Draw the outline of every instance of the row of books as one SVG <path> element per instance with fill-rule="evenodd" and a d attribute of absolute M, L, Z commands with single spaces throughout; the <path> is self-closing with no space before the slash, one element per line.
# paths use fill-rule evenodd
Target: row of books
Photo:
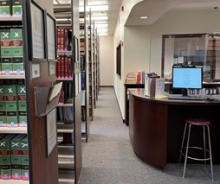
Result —
<path fill-rule="evenodd" d="M 29 167 L 28 146 L 28 136 L 25 134 L 1 134 L 0 137 L 0 177 L 2 180 L 7 179 L 18 179 L 29 180 Z"/>
<path fill-rule="evenodd" d="M 18 127 L 18 126 L 22 127 L 26 127 L 27 125 L 27 116 L 26 97 L 26 89 L 24 84 L 15 84 L 11 85 L 0 85 L 0 127 Z"/>
<path fill-rule="evenodd" d="M 12 17 L 10 16 L 17 17 L 21 17 L 22 13 L 22 0 L 1 0 L 0 3 L 0 17 Z"/>
<path fill-rule="evenodd" d="M 146 72 L 144 71 L 139 71 L 137 72 L 130 72 L 126 74 L 125 83 L 128 84 L 144 84 L 145 76 Z"/>
<path fill-rule="evenodd" d="M 0 75 L 23 75 L 24 73 L 23 53 L 23 46 L 22 29 L 20 28 L 13 28 L 9 29 L 4 29 L 0 31 L 0 43 L 1 41 L 0 48 L 0 52 Z"/>
<path fill-rule="evenodd" d="M 58 107 L 57 110 L 57 120 L 58 122 L 69 121 L 73 121 L 74 117 L 74 114 L 73 107 Z"/>
<path fill-rule="evenodd" d="M 73 95 L 74 91 L 74 85 L 73 83 L 65 82 L 64 82 L 61 90 L 58 103 L 62 104 L 69 103 L 73 103 L 73 99 L 74 93 Z"/>
<path fill-rule="evenodd" d="M 73 66 L 72 57 L 71 57 L 64 55 L 65 56 L 61 56 L 57 59 L 56 66 L 56 75 L 57 79 L 71 79 L 73 76 Z"/>
<path fill-rule="evenodd" d="M 216 87 L 217 88 L 210 88 L 196 89 L 189 89 L 187 90 L 187 94 L 192 95 L 213 95 L 220 94 L 220 88 Z"/>
<path fill-rule="evenodd" d="M 71 50 L 71 32 L 67 29 L 57 29 L 57 47 L 58 51 L 67 51 Z"/>

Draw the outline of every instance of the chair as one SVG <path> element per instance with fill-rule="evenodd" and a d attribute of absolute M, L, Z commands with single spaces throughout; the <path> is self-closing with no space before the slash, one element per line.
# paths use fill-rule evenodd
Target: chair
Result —
<path fill-rule="evenodd" d="M 185 156 L 183 174 L 183 178 L 185 178 L 186 168 L 187 163 L 187 159 L 189 159 L 199 161 L 204 161 L 206 165 L 206 160 L 210 160 L 211 174 L 211 178 L 213 182 L 213 171 L 212 154 L 211 145 L 210 130 L 209 125 L 212 123 L 209 121 L 204 119 L 200 119 L 190 118 L 185 120 L 185 126 L 184 131 L 181 148 L 180 151 L 179 164 L 182 156 Z M 203 128 L 203 147 L 189 146 L 190 143 L 191 129 L 192 126 L 198 126 Z M 199 158 L 193 157 L 189 155 L 188 154 L 189 149 L 202 150 L 204 153 L 204 158 Z M 208 138 L 208 142 L 209 146 L 208 151 L 206 148 L 206 130 L 207 128 Z M 187 131 L 188 128 L 188 135 L 186 145 L 185 147 L 185 139 Z M 206 153 L 209 153 L 209 156 L 207 157 Z"/>

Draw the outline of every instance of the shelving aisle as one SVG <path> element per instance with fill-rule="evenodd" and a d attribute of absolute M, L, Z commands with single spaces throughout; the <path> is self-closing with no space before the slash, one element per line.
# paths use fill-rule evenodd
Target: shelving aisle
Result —
<path fill-rule="evenodd" d="M 99 98 L 97 102 L 97 107 L 94 111 L 94 120 L 90 127 L 90 139 L 93 141 L 88 141 L 88 143 L 83 143 L 83 165 L 80 179 L 80 183 L 85 184 L 128 184 L 159 184 L 157 183 L 167 184 L 220 184 L 220 165 L 214 165 L 214 182 L 211 181 L 209 171 L 205 166 L 191 165 L 187 165 L 187 171 L 190 176 L 183 179 L 182 176 L 183 166 L 175 164 L 168 164 L 165 170 L 159 170 L 152 167 L 143 162 L 134 152 L 130 143 L 128 126 L 123 124 L 117 100 L 114 91 L 113 87 L 100 87 Z"/>

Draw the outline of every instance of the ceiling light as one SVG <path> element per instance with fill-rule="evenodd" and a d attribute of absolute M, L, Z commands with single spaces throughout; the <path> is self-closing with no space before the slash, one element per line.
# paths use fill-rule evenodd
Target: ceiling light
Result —
<path fill-rule="evenodd" d="M 92 12 L 97 11 L 107 11 L 108 9 L 108 5 L 98 5 L 94 6 L 87 6 L 86 10 L 87 8 L 87 11 L 90 11 L 90 8 Z M 79 9 L 80 12 L 84 12 L 84 6 L 80 6 Z"/>
<path fill-rule="evenodd" d="M 106 16 L 99 16 L 95 17 L 95 16 L 90 18 L 93 20 L 108 20 L 108 17 Z"/>
<path fill-rule="evenodd" d="M 96 17 L 91 17 L 91 19 L 96 21 L 97 19 L 97 21 L 102 20 L 100 21 L 104 20 L 108 20 L 108 17 L 106 16 L 100 16 Z M 79 20 L 81 23 L 84 22 L 84 18 L 80 18 Z"/>
<path fill-rule="evenodd" d="M 100 33 L 107 33 L 108 31 L 108 29 L 97 29 L 97 32 Z"/>
<path fill-rule="evenodd" d="M 70 21 L 72 19 L 64 18 L 59 18 L 61 19 L 56 19 L 56 21 Z"/>
<path fill-rule="evenodd" d="M 100 28 L 107 28 L 108 26 L 108 24 L 95 24 L 95 27 Z"/>
<path fill-rule="evenodd" d="M 140 19 L 147 19 L 149 17 L 145 16 L 141 16 Z"/>
<path fill-rule="evenodd" d="M 107 36 L 109 34 L 107 33 L 98 33 L 98 36 Z"/>

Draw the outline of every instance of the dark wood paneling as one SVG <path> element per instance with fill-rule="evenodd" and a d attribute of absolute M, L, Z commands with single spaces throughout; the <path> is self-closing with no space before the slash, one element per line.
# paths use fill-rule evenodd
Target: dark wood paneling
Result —
<path fill-rule="evenodd" d="M 128 88 L 144 88 L 144 84 L 124 84 L 124 88 L 125 86 L 124 91 L 125 89 L 124 94 L 124 104 L 125 108 L 124 106 L 125 110 L 124 115 L 125 116 L 124 123 L 127 125 L 129 125 L 129 101 L 127 97 L 127 92 Z"/>
<path fill-rule="evenodd" d="M 37 79 L 30 80 L 29 83 L 30 86 L 29 91 L 30 98 L 29 105 L 29 110 L 28 108 L 31 123 L 29 127 L 29 138 L 32 151 L 30 157 L 32 164 L 32 174 L 33 184 L 41 184 L 39 183 L 48 184 L 58 184 L 58 154 L 57 145 L 54 149 L 49 156 L 48 158 L 47 155 L 47 145 L 46 122 L 46 118 L 45 116 L 40 118 L 36 117 L 35 112 L 34 89 L 35 86 L 47 86 L 51 85 L 55 78 L 54 76 L 48 76 L 48 62 L 40 62 L 41 68 L 41 77 Z"/>
<path fill-rule="evenodd" d="M 134 151 L 149 164 L 163 169 L 167 163 L 177 163 L 179 156 L 179 150 L 181 146 L 182 138 L 185 124 L 184 120 L 189 117 L 198 118 L 205 118 L 211 121 L 212 124 L 210 126 L 212 146 L 213 162 L 215 164 L 220 164 L 220 149 L 219 145 L 220 135 L 220 122 L 219 124 L 220 115 L 219 110 L 220 106 L 220 102 L 190 102 L 162 100 L 156 100 L 152 98 L 141 97 L 130 94 L 129 100 L 130 104 L 129 105 L 130 109 L 129 134 Z M 193 126 L 192 131 L 191 142 L 193 146 L 202 146 L 203 143 L 201 127 L 197 127 Z"/>
<path fill-rule="evenodd" d="M 213 106 L 209 104 L 207 106 L 203 106 L 196 104 L 198 105 L 192 105 L 182 106 L 170 105 L 169 107 L 168 122 L 167 132 L 168 130 L 167 136 L 168 134 L 167 151 L 167 162 L 172 163 L 174 163 L 178 161 L 179 155 L 179 151 L 181 144 L 184 128 L 185 123 L 184 120 L 189 117 L 194 117 L 205 118 L 211 121 L 210 129 L 212 145 L 213 161 L 213 163 L 218 164 L 220 163 L 220 157 L 219 159 L 220 151 L 219 143 L 220 137 L 220 125 L 219 121 L 220 117 L 219 108 L 220 105 L 216 106 Z M 201 127 L 197 127 L 193 126 L 192 129 L 190 143 L 191 141 L 191 145 L 203 146 L 202 131 Z"/>
<path fill-rule="evenodd" d="M 158 104 L 144 101 L 139 98 L 137 98 L 130 94 L 129 100 L 130 98 L 130 104 L 131 112 L 129 126 L 130 132 L 130 136 L 132 139 L 133 148 L 136 153 L 148 163 L 157 167 L 161 168 L 165 167 L 166 161 L 166 151 L 167 133 L 166 129 L 167 125 L 167 106 L 163 104 Z"/>

